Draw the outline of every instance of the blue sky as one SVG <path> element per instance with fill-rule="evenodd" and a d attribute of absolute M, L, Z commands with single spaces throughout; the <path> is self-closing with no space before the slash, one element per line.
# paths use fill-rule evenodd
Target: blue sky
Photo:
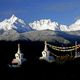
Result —
<path fill-rule="evenodd" d="M 34 20 L 47 19 L 51 19 L 53 21 L 57 21 L 58 23 L 70 25 L 71 24 L 76 20 L 80 18 L 80 0 L 0 0 L 0 21 L 4 20 L 6 18 L 10 18 L 12 14 L 13 14 L 18 17 L 25 20 L 27 22 L 33 22 Z"/>

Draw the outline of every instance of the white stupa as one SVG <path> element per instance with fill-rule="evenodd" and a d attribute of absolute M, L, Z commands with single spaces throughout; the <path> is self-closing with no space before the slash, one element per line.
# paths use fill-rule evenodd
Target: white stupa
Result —
<path fill-rule="evenodd" d="M 21 53 L 20 48 L 20 44 L 18 44 L 18 50 L 16 54 L 15 53 L 15 57 L 12 61 L 12 63 L 13 67 L 15 63 L 17 67 L 18 66 L 19 66 L 27 59 L 23 58 L 23 53 Z"/>
<path fill-rule="evenodd" d="M 40 60 L 45 60 L 49 62 L 53 62 L 53 58 L 54 60 L 53 56 L 50 56 L 50 51 L 49 51 L 47 46 L 47 42 L 45 41 L 44 51 L 43 49 L 42 53 L 42 57 L 40 57 Z"/>

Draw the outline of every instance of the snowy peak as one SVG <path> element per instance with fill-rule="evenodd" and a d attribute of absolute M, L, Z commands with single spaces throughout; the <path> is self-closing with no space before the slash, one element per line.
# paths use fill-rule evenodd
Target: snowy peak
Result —
<path fill-rule="evenodd" d="M 57 22 L 53 21 L 52 21 L 49 19 L 43 19 L 39 21 L 34 21 L 34 22 L 29 24 L 32 29 L 39 30 L 47 30 L 45 29 L 56 31 L 68 31 L 68 26 L 66 25 L 62 25 Z"/>
<path fill-rule="evenodd" d="M 41 19 L 43 20 L 35 21 L 34 22 L 29 24 L 32 29 L 39 30 L 46 30 L 47 29 L 55 31 L 75 31 L 80 30 L 80 19 L 79 19 L 74 23 L 68 26 L 67 25 L 59 24 L 58 22 L 52 21 L 49 19 Z"/>
<path fill-rule="evenodd" d="M 9 19 L 7 20 L 12 23 L 12 24 L 17 22 L 21 23 L 25 25 L 26 24 L 23 20 L 18 18 L 14 15 L 11 15 L 13 16 Z"/>
<path fill-rule="evenodd" d="M 23 20 L 18 18 L 14 15 L 12 15 L 10 19 L 5 19 L 4 21 L 0 22 L 0 30 L 8 31 L 9 30 L 13 29 L 17 31 L 18 32 L 23 32 L 30 31 L 32 29 L 29 27 L 30 26 L 26 24 Z"/>
<path fill-rule="evenodd" d="M 18 18 L 14 15 L 12 15 L 12 16 L 8 21 L 12 23 L 13 24 Z"/>
<path fill-rule="evenodd" d="M 78 21 L 74 21 L 76 22 L 74 23 L 69 26 L 69 30 L 72 31 L 76 31 L 80 30 L 80 19 L 76 20 Z"/>
<path fill-rule="evenodd" d="M 59 24 L 57 22 L 53 22 L 49 19 L 43 19 L 39 21 L 34 21 L 34 22 L 29 24 L 32 29 L 39 30 L 44 30 L 49 29 L 50 30 L 54 30 L 58 29 Z"/>
<path fill-rule="evenodd" d="M 80 19 L 79 19 L 73 24 L 80 25 Z"/>

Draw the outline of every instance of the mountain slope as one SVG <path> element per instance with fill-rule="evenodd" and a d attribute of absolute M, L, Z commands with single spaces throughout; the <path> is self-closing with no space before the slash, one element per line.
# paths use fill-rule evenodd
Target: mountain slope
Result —
<path fill-rule="evenodd" d="M 7 30 L 9 31 L 5 31 L 1 36 L 0 34 L 0 42 L 1 40 L 8 41 L 14 41 L 19 40 L 19 38 L 20 34 L 14 30 Z"/>
<path fill-rule="evenodd" d="M 4 40 L 5 41 L 18 41 L 16 40 L 23 41 L 40 41 L 45 42 L 43 41 L 51 42 L 55 44 L 72 44 L 70 43 L 74 44 L 76 40 L 77 41 L 78 41 L 79 44 L 80 42 L 80 35 L 76 35 L 80 33 L 80 31 L 76 31 L 70 32 L 72 31 L 68 32 L 55 31 L 49 30 L 36 31 L 32 31 L 23 33 L 18 33 L 17 31 L 13 30 L 9 30 L 5 32 L 1 35 L 0 36 L 0 41 Z"/>
<path fill-rule="evenodd" d="M 46 41 L 56 43 L 54 44 L 61 43 L 65 44 L 74 43 L 76 41 L 80 42 L 80 36 L 75 33 L 79 33 L 77 32 L 72 31 L 74 32 L 62 32 L 60 31 L 61 32 L 57 31 L 45 30 L 42 31 L 34 31 L 25 33 L 21 33 L 22 36 L 26 38 L 25 39 L 27 38 L 32 41 Z M 75 35 L 72 34 L 74 33 Z M 79 30 L 79 32 L 80 32 L 80 31 Z"/>

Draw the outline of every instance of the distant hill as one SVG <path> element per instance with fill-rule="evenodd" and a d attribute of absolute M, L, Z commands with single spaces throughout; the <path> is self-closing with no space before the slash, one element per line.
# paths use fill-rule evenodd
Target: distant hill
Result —
<path fill-rule="evenodd" d="M 68 44 L 73 43 L 76 41 L 78 41 L 79 44 L 80 42 L 80 31 L 65 32 L 59 31 L 44 30 L 42 31 L 33 31 L 21 33 L 19 33 L 14 30 L 10 30 L 6 32 L 5 32 L 1 35 L 0 36 L 0 40 L 9 41 L 23 40 L 28 41 L 44 41 L 56 43 Z"/>

